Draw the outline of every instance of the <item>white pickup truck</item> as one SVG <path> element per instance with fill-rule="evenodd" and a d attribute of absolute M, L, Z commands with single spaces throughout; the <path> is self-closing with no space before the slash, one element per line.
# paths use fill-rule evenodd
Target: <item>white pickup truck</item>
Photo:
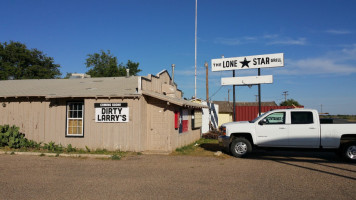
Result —
<path fill-rule="evenodd" d="M 219 136 L 219 145 L 236 157 L 244 157 L 250 153 L 255 147 L 271 148 L 269 147 L 278 148 L 313 149 L 330 150 L 334 151 L 349 161 L 356 162 L 356 124 L 320 124 L 319 114 L 316 110 L 310 109 L 280 109 L 267 112 L 252 121 L 240 122 L 234 122 L 226 123 L 221 126 L 222 136 Z"/>

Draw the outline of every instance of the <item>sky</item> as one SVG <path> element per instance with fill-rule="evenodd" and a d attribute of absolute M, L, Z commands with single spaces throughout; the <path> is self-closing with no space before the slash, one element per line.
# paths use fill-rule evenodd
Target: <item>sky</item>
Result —
<path fill-rule="evenodd" d="M 232 71 L 211 72 L 211 59 L 280 53 L 284 53 L 284 67 L 261 69 L 261 75 L 273 75 L 273 83 L 261 85 L 261 101 L 274 101 L 278 104 L 284 100 L 283 92 L 288 91 L 287 99 L 293 98 L 306 107 L 333 114 L 356 114 L 356 11 L 356 1 L 348 0 L 275 0 L 270 1 L 256 0 L 245 1 L 239 0 L 198 0 L 197 53 L 197 98 L 206 99 L 205 62 L 209 63 L 209 100 L 232 100 L 232 86 L 221 86 L 221 77 L 232 77 Z M 0 42 L 17 41 L 26 44 L 29 49 L 36 48 L 54 59 L 55 63 L 61 66 L 60 70 L 64 77 L 68 73 L 85 73 L 89 69 L 84 65 L 88 54 L 109 50 L 122 64 L 130 60 L 140 63 L 141 75 L 156 74 L 165 69 L 171 74 L 171 65 L 175 64 L 175 81 L 188 99 L 195 95 L 195 78 L 194 73 L 195 65 L 195 0 L 50 0 L 0 0 Z M 256 101 L 257 87 L 237 86 L 236 91 L 236 101 Z M 236 76 L 257 76 L 257 69 L 236 70 Z"/>

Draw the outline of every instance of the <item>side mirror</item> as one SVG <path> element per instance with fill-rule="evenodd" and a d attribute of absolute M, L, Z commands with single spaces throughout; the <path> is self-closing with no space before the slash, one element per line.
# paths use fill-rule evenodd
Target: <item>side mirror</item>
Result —
<path fill-rule="evenodd" d="M 259 121 L 258 124 L 261 125 L 266 124 L 267 123 L 266 119 L 263 119 Z"/>

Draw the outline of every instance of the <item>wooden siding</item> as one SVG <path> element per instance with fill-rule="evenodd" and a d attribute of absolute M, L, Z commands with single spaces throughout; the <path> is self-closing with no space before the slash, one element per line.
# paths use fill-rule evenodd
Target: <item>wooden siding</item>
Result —
<path fill-rule="evenodd" d="M 21 132 L 25 133 L 26 138 L 39 142 L 43 142 L 47 143 L 52 141 L 58 144 L 66 145 L 70 144 L 74 147 L 83 148 L 86 146 L 92 149 L 103 148 L 110 150 L 135 151 L 143 151 L 147 149 L 146 142 L 146 124 L 144 123 L 146 115 L 146 101 L 138 99 L 87 99 L 83 100 L 77 99 L 55 99 L 51 100 L 24 99 L 0 100 L 0 124 L 4 124 L 15 125 L 19 127 Z M 95 114 L 94 103 L 108 103 L 111 102 L 128 102 L 130 119 L 128 123 L 95 123 Z M 84 137 L 66 137 L 66 104 L 73 101 L 83 101 L 85 109 L 84 112 Z"/>
<path fill-rule="evenodd" d="M 163 93 L 163 85 L 166 84 L 171 84 L 171 80 L 169 75 L 168 72 L 164 72 L 158 77 L 157 77 L 153 75 L 148 75 L 146 80 L 143 78 L 141 83 L 142 85 L 142 90 L 153 91 L 158 93 L 161 94 Z M 182 92 L 179 90 L 177 90 L 177 86 L 175 85 L 173 85 L 173 86 L 175 90 L 175 95 L 177 98 L 181 98 L 182 96 Z"/>
<path fill-rule="evenodd" d="M 160 151 L 169 152 L 173 151 L 177 148 L 192 143 L 200 138 L 200 129 L 192 130 L 191 121 L 191 117 L 189 114 L 189 127 L 188 132 L 180 133 L 174 127 L 174 111 L 178 111 L 181 107 L 172 105 L 167 105 L 167 102 L 147 97 L 142 97 L 139 99 L 90 99 L 54 99 L 24 98 L 0 99 L 0 124 L 17 125 L 27 138 L 39 142 L 48 143 L 52 141 L 63 146 L 70 144 L 74 147 L 85 149 L 86 146 L 92 150 L 100 148 L 100 149 L 128 151 Z M 129 111 L 129 123 L 99 123 L 95 122 L 95 114 L 94 103 L 120 103 L 123 102 L 128 103 Z M 72 102 L 75 101 L 80 101 L 84 102 L 84 137 L 66 137 L 66 112 L 67 102 Z"/>
<path fill-rule="evenodd" d="M 168 105 L 167 102 L 152 98 L 147 97 L 148 106 L 147 113 L 147 117 L 148 133 L 147 131 L 148 139 L 147 141 L 148 145 L 148 150 L 153 151 L 169 152 L 173 151 L 177 148 L 190 144 L 199 139 L 201 134 L 201 129 L 192 129 L 191 120 L 191 115 L 189 115 L 189 124 L 188 131 L 184 133 L 179 133 L 179 130 L 174 128 L 174 118 L 175 120 L 174 112 L 178 111 L 182 108 L 177 106 L 172 105 Z M 191 113 L 190 109 L 187 113 Z"/>

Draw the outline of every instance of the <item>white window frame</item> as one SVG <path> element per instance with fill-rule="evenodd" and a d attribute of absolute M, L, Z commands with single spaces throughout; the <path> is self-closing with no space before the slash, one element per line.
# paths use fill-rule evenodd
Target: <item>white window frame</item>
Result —
<path fill-rule="evenodd" d="M 71 102 L 67 102 L 66 109 L 66 137 L 83 137 L 84 135 L 84 103 L 83 101 L 75 101 Z M 81 134 L 68 134 L 69 123 L 70 122 L 68 121 L 73 119 L 82 120 Z M 70 110 L 70 105 L 73 104 L 81 104 L 82 106 L 82 114 L 81 118 L 77 117 L 78 118 L 70 118 L 69 116 L 69 112 L 74 110 Z M 78 111 L 80 110 L 76 110 L 74 111 Z"/>

